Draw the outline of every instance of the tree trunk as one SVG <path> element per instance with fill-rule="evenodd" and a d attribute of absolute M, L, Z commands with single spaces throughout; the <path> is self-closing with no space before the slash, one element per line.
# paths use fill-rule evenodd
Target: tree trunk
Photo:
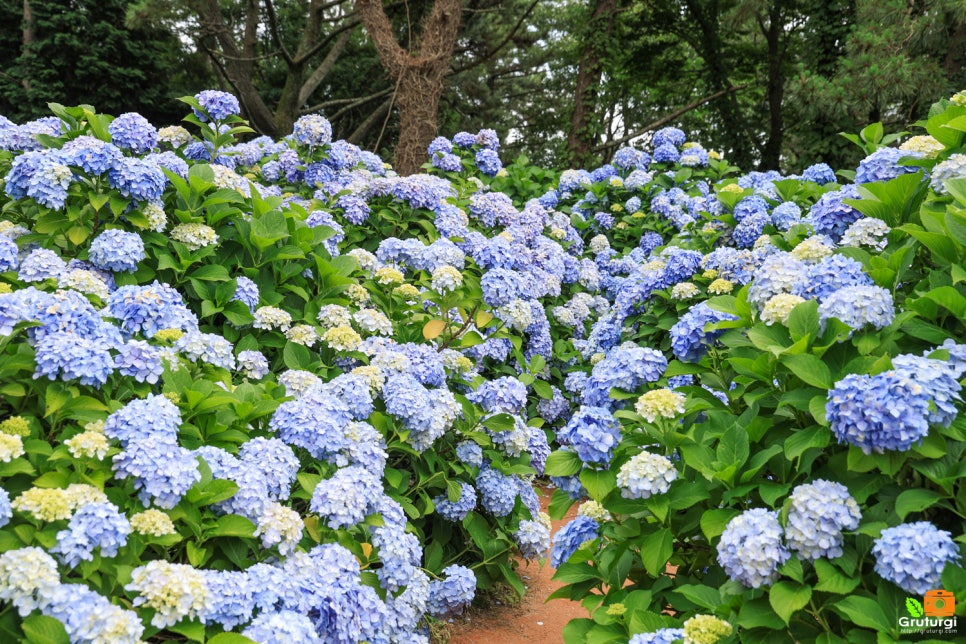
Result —
<path fill-rule="evenodd" d="M 258 24 L 258 3 L 254 0 L 248 0 L 246 30 L 242 51 L 238 47 L 231 32 L 225 23 L 218 0 L 207 0 L 197 8 L 210 34 L 214 36 L 224 55 L 224 61 L 214 61 L 221 66 L 236 92 L 240 101 L 254 128 L 264 134 L 277 138 L 280 133 L 272 112 L 261 97 L 254 83 L 254 58 Z"/>
<path fill-rule="evenodd" d="M 432 10 L 421 25 L 419 36 L 412 45 L 412 51 L 407 51 L 397 42 L 381 0 L 358 0 L 357 6 L 367 31 L 378 53 L 383 67 L 396 86 L 396 103 L 399 107 L 401 131 L 395 154 L 396 170 L 401 175 L 415 174 L 427 159 L 427 149 L 437 132 L 438 107 L 443 88 L 443 82 L 455 49 L 462 9 L 460 0 L 435 0 Z"/>
<path fill-rule="evenodd" d="M 769 23 L 765 32 L 768 48 L 768 67 L 767 100 L 769 115 L 768 137 L 762 150 L 759 170 L 779 169 L 784 129 L 782 109 L 785 82 L 784 67 L 784 49 L 782 41 L 784 33 L 782 0 L 772 0 L 769 12 Z"/>
<path fill-rule="evenodd" d="M 700 0 L 686 0 L 687 8 L 699 30 L 700 46 L 700 54 L 708 70 L 708 78 L 711 88 L 716 91 L 732 89 L 727 61 L 724 55 L 724 47 L 721 39 L 718 0 L 711 0 L 707 2 Z M 729 92 L 722 100 L 715 103 L 724 127 L 729 133 L 729 137 L 734 146 L 729 155 L 729 160 L 739 167 L 750 167 L 753 159 L 752 141 L 735 92 Z"/>
<path fill-rule="evenodd" d="M 23 0 L 23 7 L 22 47 L 22 53 L 28 54 L 31 47 L 35 40 L 34 23 L 34 19 L 31 5 L 29 0 Z M 25 91 L 29 92 L 31 88 L 30 74 L 30 70 L 28 66 L 24 64 L 22 84 Z"/>
<path fill-rule="evenodd" d="M 570 130 L 568 134 L 567 146 L 572 166 L 579 167 L 585 165 L 593 155 L 592 151 L 597 141 L 598 128 L 594 118 L 597 107 L 598 92 L 602 76 L 602 59 L 606 41 L 610 38 L 617 9 L 617 0 L 598 0 L 592 14 L 586 40 L 580 58 L 576 82 Z"/>

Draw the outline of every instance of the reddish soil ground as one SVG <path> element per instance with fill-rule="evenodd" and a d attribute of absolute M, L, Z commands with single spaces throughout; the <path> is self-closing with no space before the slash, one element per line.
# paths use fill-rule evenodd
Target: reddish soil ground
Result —
<path fill-rule="evenodd" d="M 563 642 L 562 630 L 571 619 L 589 616 L 579 603 L 563 599 L 553 599 L 546 603 L 546 598 L 563 584 L 551 580 L 555 571 L 547 561 L 541 569 L 536 562 L 528 563 L 521 561 L 518 573 L 527 590 L 525 597 L 519 603 L 495 605 L 482 609 L 473 609 L 461 616 L 454 619 L 450 628 L 450 644 L 557 644 Z M 553 489 L 537 488 L 542 507 L 545 512 Z M 563 520 L 553 522 L 553 533 L 577 514 L 575 504 Z"/>

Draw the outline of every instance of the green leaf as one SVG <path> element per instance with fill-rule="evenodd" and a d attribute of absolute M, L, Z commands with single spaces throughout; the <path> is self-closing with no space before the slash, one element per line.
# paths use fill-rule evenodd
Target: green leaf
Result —
<path fill-rule="evenodd" d="M 722 603 L 721 594 L 717 589 L 704 585 L 695 585 L 694 584 L 677 587 L 674 592 L 678 593 L 696 605 L 713 612 Z"/>
<path fill-rule="evenodd" d="M 206 641 L 206 644 L 256 644 L 258 643 L 238 633 L 224 632 L 216 635 Z"/>
<path fill-rule="evenodd" d="M 594 470 L 586 469 L 581 472 L 580 477 L 581 482 L 587 490 L 591 498 L 596 501 L 601 502 L 612 491 L 616 488 L 616 470 L 611 469 L 603 470 Z"/>
<path fill-rule="evenodd" d="M 700 521 L 700 527 L 705 536 L 709 541 L 721 535 L 730 520 L 736 516 L 740 512 L 730 509 L 712 509 L 702 513 Z"/>
<path fill-rule="evenodd" d="M 811 448 L 816 448 L 821 449 L 827 446 L 831 438 L 831 434 L 829 430 L 823 427 L 815 426 L 793 432 L 784 442 L 784 447 L 785 455 L 788 460 L 793 460 L 798 458 L 807 450 Z"/>
<path fill-rule="evenodd" d="M 889 632 L 897 626 L 888 620 L 882 608 L 877 601 L 867 597 L 856 595 L 852 595 L 839 600 L 831 605 L 833 609 L 840 613 L 858 626 L 884 632 Z"/>
<path fill-rule="evenodd" d="M 817 300 L 808 300 L 797 305 L 790 314 L 787 325 L 792 339 L 797 342 L 803 338 L 810 336 L 813 338 L 818 337 L 820 330 L 819 322 L 818 305 Z"/>
<path fill-rule="evenodd" d="M 255 524 L 246 518 L 236 514 L 229 514 L 218 518 L 214 525 L 208 533 L 210 537 L 252 537 L 255 530 Z"/>
<path fill-rule="evenodd" d="M 551 454 L 547 459 L 545 470 L 546 476 L 561 477 L 572 476 L 581 470 L 583 463 L 579 457 L 575 452 L 568 450 L 559 450 Z"/>
<path fill-rule="evenodd" d="M 716 456 L 718 463 L 722 466 L 734 465 L 739 468 L 747 461 L 750 451 L 748 432 L 739 423 L 734 423 L 725 430 L 717 447 Z"/>
<path fill-rule="evenodd" d="M 787 354 L 780 357 L 781 363 L 790 369 L 791 373 L 807 384 L 824 389 L 830 389 L 835 385 L 829 367 L 819 358 L 811 354 L 803 354 L 791 355 Z"/>
<path fill-rule="evenodd" d="M 507 413 L 497 413 L 485 418 L 482 422 L 483 425 L 494 432 L 512 431 L 515 427 L 515 423 L 514 416 Z"/>
<path fill-rule="evenodd" d="M 173 626 L 168 627 L 168 630 L 182 635 L 191 641 L 198 642 L 205 642 L 205 626 L 195 619 L 191 621 L 183 621 Z"/>
<path fill-rule="evenodd" d="M 907 611 L 911 617 L 915 618 L 922 617 L 924 613 L 923 605 L 916 598 L 906 597 L 905 603 Z"/>
<path fill-rule="evenodd" d="M 933 490 L 921 488 L 904 490 L 897 498 L 895 502 L 895 509 L 900 519 L 904 521 L 909 514 L 925 510 L 944 498 L 942 494 Z"/>
<path fill-rule="evenodd" d="M 846 576 L 842 571 L 825 559 L 818 559 L 813 563 L 818 577 L 818 583 L 813 587 L 816 591 L 833 593 L 834 594 L 847 595 L 853 592 L 860 582 L 860 579 Z"/>
<path fill-rule="evenodd" d="M 655 578 L 664 573 L 667 562 L 673 552 L 673 536 L 670 530 L 662 527 L 655 532 L 650 534 L 642 540 L 640 551 L 643 564 L 648 574 Z"/>
<path fill-rule="evenodd" d="M 26 637 L 26 641 L 31 644 L 69 644 L 70 640 L 64 625 L 58 620 L 52 617 L 41 615 L 31 615 L 23 620 L 22 624 L 22 628 Z"/>
<path fill-rule="evenodd" d="M 798 583 L 786 581 L 779 581 L 769 589 L 769 602 L 775 613 L 788 625 L 793 614 L 808 604 L 811 598 L 812 589 L 808 586 Z"/>

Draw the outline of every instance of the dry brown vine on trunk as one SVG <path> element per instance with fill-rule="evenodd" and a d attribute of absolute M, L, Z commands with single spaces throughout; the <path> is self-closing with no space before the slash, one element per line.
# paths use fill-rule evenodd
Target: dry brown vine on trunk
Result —
<path fill-rule="evenodd" d="M 409 52 L 397 42 L 381 0 L 358 0 L 357 7 L 367 31 L 378 53 L 382 66 L 397 87 L 395 101 L 400 113 L 400 135 L 396 150 L 395 161 L 396 171 L 403 175 L 417 173 L 426 159 L 426 149 L 437 133 L 438 106 L 443 89 L 443 80 L 449 70 L 451 59 L 456 46 L 462 8 L 460 0 L 436 0 L 431 11 L 421 24 L 419 35 Z"/>

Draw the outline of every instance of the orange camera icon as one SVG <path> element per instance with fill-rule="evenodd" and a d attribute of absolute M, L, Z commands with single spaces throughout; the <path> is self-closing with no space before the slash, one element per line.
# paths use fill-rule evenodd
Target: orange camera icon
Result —
<path fill-rule="evenodd" d="M 951 591 L 941 590 L 930 590 L 925 593 L 923 602 L 924 614 L 928 617 L 950 617 L 954 615 L 956 602 L 954 594 Z"/>

